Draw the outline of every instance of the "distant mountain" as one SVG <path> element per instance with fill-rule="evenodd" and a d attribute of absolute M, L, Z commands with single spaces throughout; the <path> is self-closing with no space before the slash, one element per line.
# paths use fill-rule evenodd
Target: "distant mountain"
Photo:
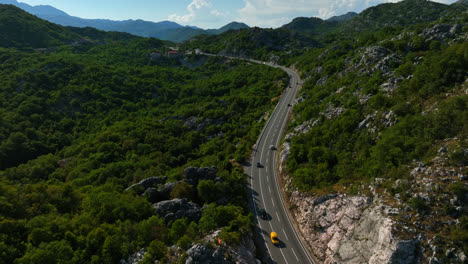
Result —
<path fill-rule="evenodd" d="M 244 23 L 234 22 L 232 22 L 224 26 L 219 29 L 209 29 L 204 32 L 207 34 L 211 34 L 216 35 L 221 34 L 227 31 L 231 30 L 235 30 L 246 29 L 250 28 L 249 26 Z"/>
<path fill-rule="evenodd" d="M 72 41 L 81 37 L 79 35 L 63 27 L 38 18 L 26 12 L 19 8 L 12 5 L 6 5 L 0 4 L 0 47 L 35 48 L 42 48 L 50 46 L 61 45 Z"/>
<path fill-rule="evenodd" d="M 219 29 L 210 29 L 204 30 L 199 28 L 193 27 L 188 27 L 190 26 L 180 28 L 172 29 L 165 30 L 159 33 L 157 37 L 164 40 L 168 40 L 176 42 L 182 42 L 190 39 L 195 36 L 204 34 L 207 35 L 218 35 L 230 30 L 237 30 L 241 29 L 250 28 L 249 26 L 243 23 L 236 22 L 232 22 L 224 26 Z"/>
<path fill-rule="evenodd" d="M 68 14 L 60 10 L 48 5 L 45 5 L 31 6 L 27 4 L 18 2 L 15 0 L 0 0 L 0 4 L 9 4 L 14 5 L 32 14 L 36 15 L 40 14 L 41 15 L 62 16 L 68 16 Z"/>
<path fill-rule="evenodd" d="M 371 7 L 365 10 L 354 18 L 348 21 L 343 27 L 343 31 L 350 32 L 369 30 L 389 26 L 406 26 L 414 24 L 429 22 L 439 19 L 441 15 L 449 6 L 444 4 L 423 0 L 405 0 L 395 3 L 386 3 Z"/>
<path fill-rule="evenodd" d="M 74 27 L 66 27 L 55 24 L 42 19 L 35 16 L 13 5 L 8 5 L 0 4 L 0 47 L 4 47 L 9 48 L 13 47 L 21 49 L 28 48 L 47 48 L 70 44 L 75 45 L 87 43 L 93 43 L 107 41 L 122 41 L 142 39 L 141 37 L 135 36 L 127 33 L 117 32 L 108 32 L 89 27 L 84 28 Z M 161 40 L 152 39 L 148 39 L 148 42 L 162 44 Z"/>
<path fill-rule="evenodd" d="M 105 19 L 85 19 L 68 15 L 68 14 L 51 6 L 33 6 L 13 0 L 0 0 L 0 4 L 12 4 L 28 12 L 41 18 L 60 25 L 78 27 L 91 27 L 102 30 L 124 32 L 139 36 L 148 37 L 155 37 L 163 40 L 167 40 L 177 42 L 182 42 L 194 36 L 202 34 L 220 34 L 228 30 L 233 29 L 248 28 L 248 26 L 242 23 L 233 22 L 219 29 L 204 30 L 193 26 L 183 26 L 171 21 L 153 22 L 141 20 L 131 20 L 117 21 Z"/>
<path fill-rule="evenodd" d="M 328 19 L 326 20 L 332 22 L 344 22 L 352 19 L 358 15 L 357 13 L 353 12 L 349 12 L 343 15 L 338 16 L 334 16 Z"/>

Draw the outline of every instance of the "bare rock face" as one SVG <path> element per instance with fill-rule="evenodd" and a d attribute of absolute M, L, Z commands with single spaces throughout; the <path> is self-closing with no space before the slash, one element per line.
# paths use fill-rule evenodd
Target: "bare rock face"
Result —
<path fill-rule="evenodd" d="M 370 198 L 364 196 L 330 195 L 315 198 L 305 196 L 295 190 L 290 197 L 290 202 L 297 208 L 293 211 L 301 232 L 312 249 L 314 254 L 326 263 L 416 263 L 417 240 L 401 241 L 392 234 L 394 222 L 384 214 L 381 206 L 376 202 L 372 203 Z"/>
<path fill-rule="evenodd" d="M 220 250 L 215 250 L 213 253 L 213 250 L 208 248 L 199 242 L 198 244 L 193 245 L 187 252 L 188 257 L 185 263 L 186 264 L 207 263 L 212 264 L 223 263 L 224 258 L 222 250 L 222 248 L 217 248 Z"/>
<path fill-rule="evenodd" d="M 172 221 L 179 220 L 177 219 L 187 218 L 188 222 L 195 221 L 196 223 L 200 219 L 202 211 L 200 207 L 196 203 L 190 202 L 186 199 L 172 199 L 174 200 L 163 201 L 152 205 L 154 209 L 156 215 L 160 215 L 164 219 L 166 223 Z"/>
<path fill-rule="evenodd" d="M 391 71 L 391 67 L 400 63 L 401 63 L 401 58 L 388 49 L 378 46 L 372 46 L 374 47 L 369 47 L 363 50 L 360 55 L 360 59 L 359 63 L 353 65 L 346 71 L 353 71 L 358 70 L 365 74 L 370 74 L 378 71 L 382 71 L 384 73 L 388 73 Z"/>
<path fill-rule="evenodd" d="M 450 38 L 454 38 L 456 34 L 460 33 L 462 30 L 462 25 L 437 24 L 430 28 L 424 29 L 421 35 L 427 39 L 428 41 L 433 40 L 437 40 L 442 41 Z"/>
<path fill-rule="evenodd" d="M 190 167 L 186 168 L 184 172 L 186 177 L 186 181 L 193 184 L 197 184 L 199 180 L 214 180 L 216 177 L 217 170 L 218 170 L 216 166 L 212 166 L 211 168 L 205 167 L 200 168 L 196 167 Z"/>
<path fill-rule="evenodd" d="M 187 258 L 185 264 L 193 264 L 197 263 L 210 264 L 224 263 L 247 264 L 256 264 L 257 260 L 254 255 L 256 248 L 252 239 L 252 234 L 242 237 L 240 245 L 232 246 L 223 245 L 223 246 L 216 245 L 215 248 L 205 246 L 217 240 L 221 230 L 217 230 L 203 238 L 202 243 L 194 244 L 187 252 L 188 257 Z"/>
<path fill-rule="evenodd" d="M 279 169 L 280 173 L 285 173 L 286 171 L 286 162 L 290 154 L 291 144 L 290 142 L 286 141 L 282 144 L 280 155 L 280 160 Z"/>

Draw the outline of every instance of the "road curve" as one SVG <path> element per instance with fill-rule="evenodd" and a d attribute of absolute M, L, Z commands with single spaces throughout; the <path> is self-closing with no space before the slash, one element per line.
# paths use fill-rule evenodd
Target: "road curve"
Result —
<path fill-rule="evenodd" d="M 280 188 L 276 171 L 276 151 L 279 147 L 280 141 L 284 133 L 287 123 L 292 104 L 302 83 L 298 74 L 294 71 L 288 68 L 271 63 L 247 59 L 249 61 L 281 69 L 287 73 L 290 77 L 290 82 L 279 102 L 272 113 L 258 139 L 252 154 L 251 165 L 244 168 L 249 176 L 249 180 L 248 184 L 250 199 L 249 204 L 255 217 L 256 225 L 256 240 L 260 243 L 261 249 L 266 253 L 270 263 L 300 264 L 315 263 L 312 259 L 296 233 L 286 208 Z M 279 246 L 273 245 L 270 238 L 270 232 L 276 232 L 280 240 Z M 267 220 L 261 218 L 259 211 L 264 208 L 268 215 Z M 213 56 L 217 55 L 203 53 L 203 55 Z M 241 59 L 235 57 L 223 56 L 235 59 Z M 257 162 L 260 162 L 261 166 L 256 166 Z M 274 150 L 269 148 L 274 145 Z"/>

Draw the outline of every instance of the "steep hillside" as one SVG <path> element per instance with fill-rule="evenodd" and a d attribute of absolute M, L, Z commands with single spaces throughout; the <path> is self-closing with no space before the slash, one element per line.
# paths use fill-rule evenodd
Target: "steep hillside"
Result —
<path fill-rule="evenodd" d="M 468 188 L 468 85 L 468 34 L 466 26 L 466 8 L 455 9 L 430 2 L 416 1 L 405 1 L 399 4 L 385 4 L 366 10 L 346 26 L 354 25 L 370 15 L 379 23 L 383 23 L 397 12 L 396 7 L 408 9 L 410 14 L 419 8 L 423 14 L 433 14 L 431 18 L 423 18 L 414 26 L 402 26 L 412 21 L 402 22 L 391 30 L 366 27 L 367 33 L 341 40 L 335 40 L 323 48 L 311 50 L 291 60 L 306 81 L 294 107 L 294 114 L 291 126 L 281 149 L 281 167 L 295 217 L 314 253 L 326 263 L 395 263 L 464 263 L 468 254 L 468 217 L 466 208 Z M 448 20 L 445 13 L 449 8 L 453 16 Z"/>
<path fill-rule="evenodd" d="M 358 15 L 357 13 L 353 12 L 349 12 L 343 15 L 335 16 L 334 16 L 328 19 L 327 20 L 327 21 L 338 22 L 344 22 L 352 19 Z"/>
<path fill-rule="evenodd" d="M 406 26 L 421 23 L 430 22 L 439 19 L 441 14 L 449 7 L 447 5 L 425 0 L 405 0 L 395 3 L 388 3 L 382 4 L 366 9 L 353 19 L 348 22 L 343 28 L 343 32 L 357 32 L 367 30 L 374 30 L 385 27 L 392 26 Z"/>
<path fill-rule="evenodd" d="M 144 37 L 152 37 L 175 42 L 182 42 L 191 38 L 191 37 L 203 34 L 215 35 L 220 34 L 232 29 L 236 30 L 250 27 L 242 23 L 232 22 L 218 29 L 212 29 L 204 30 L 196 27 L 188 26 L 182 26 L 174 22 L 169 21 L 155 22 L 140 20 L 129 20 L 117 21 L 105 19 L 87 19 L 71 16 L 64 12 L 53 7 L 40 5 L 38 6 L 31 6 L 24 3 L 20 3 L 15 0 L 0 0 L 0 4 L 9 4 L 14 5 L 30 13 L 48 21 L 64 26 L 79 27 L 90 27 L 106 31 L 113 31 L 122 32 Z"/>
<path fill-rule="evenodd" d="M 109 33 L 90 28 L 66 28 L 43 21 L 13 6 L 0 6 L 1 44 L 0 55 L 0 263 L 127 263 L 138 258 L 146 263 L 163 262 L 184 263 L 188 258 L 196 259 L 209 251 L 210 262 L 219 262 L 226 258 L 241 263 L 253 263 L 255 248 L 250 237 L 252 219 L 247 204 L 246 178 L 239 163 L 247 158 L 264 123 L 263 114 L 272 110 L 288 80 L 286 74 L 278 69 L 223 59 L 194 56 L 173 59 L 149 56 L 155 51 L 162 51 L 168 48 L 162 40 L 137 37 L 122 33 Z M 63 45 L 54 48 L 30 50 L 36 43 L 11 33 L 15 31 L 34 34 L 46 45 Z M 62 35 L 86 39 L 65 45 L 69 39 Z M 225 243 L 222 247 L 214 244 L 219 238 Z"/>
<path fill-rule="evenodd" d="M 25 12 L 19 8 L 12 5 L 6 5 L 0 4 L 0 47 L 37 48 L 43 48 L 51 46 L 63 45 L 79 38 L 80 36 L 63 27 L 51 23 L 40 19 L 32 15 Z"/>
<path fill-rule="evenodd" d="M 317 35 L 327 33 L 331 33 L 338 29 L 341 24 L 337 19 L 336 21 L 330 20 L 323 20 L 319 18 L 312 17 L 312 18 L 299 17 L 294 19 L 293 21 L 281 27 L 288 30 L 314 35 Z"/>

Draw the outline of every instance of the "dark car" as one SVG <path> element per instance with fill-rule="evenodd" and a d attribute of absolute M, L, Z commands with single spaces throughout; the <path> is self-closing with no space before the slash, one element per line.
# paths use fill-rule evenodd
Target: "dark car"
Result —
<path fill-rule="evenodd" d="M 261 167 L 262 167 L 261 163 L 259 162 L 257 162 L 256 166 L 260 168 Z"/>
<path fill-rule="evenodd" d="M 261 209 L 260 211 L 260 215 L 263 220 L 268 220 L 268 215 L 265 209 Z"/>

